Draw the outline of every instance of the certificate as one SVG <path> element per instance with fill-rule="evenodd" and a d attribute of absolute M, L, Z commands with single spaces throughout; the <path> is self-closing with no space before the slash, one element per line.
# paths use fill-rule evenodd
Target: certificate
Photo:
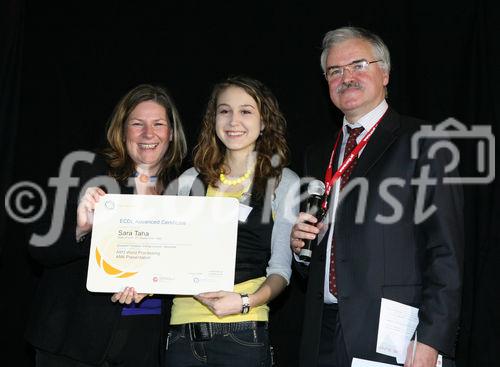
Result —
<path fill-rule="evenodd" d="M 407 353 L 407 349 L 411 339 L 414 334 L 419 321 L 418 316 L 418 308 L 407 305 L 392 300 L 381 298 L 381 305 L 377 341 L 376 352 L 390 356 L 396 357 L 397 363 L 404 363 Z"/>
<path fill-rule="evenodd" d="M 123 195 L 107 194 L 100 199 L 95 208 L 87 280 L 87 290 L 94 292 L 105 292 L 114 293 L 122 290 L 127 286 L 133 287 L 140 293 L 192 295 L 208 291 L 233 290 L 234 281 L 239 203 L 235 198 L 141 195 Z"/>

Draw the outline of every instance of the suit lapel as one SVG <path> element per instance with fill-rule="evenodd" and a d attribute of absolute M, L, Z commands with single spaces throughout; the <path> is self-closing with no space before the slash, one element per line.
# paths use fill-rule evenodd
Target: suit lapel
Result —
<path fill-rule="evenodd" d="M 376 129 L 361 155 L 351 175 L 350 179 L 357 177 L 365 177 L 373 165 L 382 157 L 384 153 L 397 138 L 400 127 L 400 119 L 399 114 L 389 108 L 379 125 Z"/>

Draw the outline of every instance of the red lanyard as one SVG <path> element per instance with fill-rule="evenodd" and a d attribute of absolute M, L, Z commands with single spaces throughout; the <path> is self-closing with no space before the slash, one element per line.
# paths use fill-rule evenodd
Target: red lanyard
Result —
<path fill-rule="evenodd" d="M 344 160 L 334 175 L 333 172 L 333 163 L 335 155 L 336 150 L 340 139 L 341 131 L 338 133 L 334 147 L 332 151 L 331 156 L 328 167 L 325 174 L 325 198 L 322 204 L 322 209 L 326 211 L 328 203 L 328 199 L 331 190 L 334 185 L 339 178 L 352 163 L 362 149 L 365 147 L 373 133 L 385 114 L 381 116 L 381 117 L 362 139 L 352 151 Z"/>

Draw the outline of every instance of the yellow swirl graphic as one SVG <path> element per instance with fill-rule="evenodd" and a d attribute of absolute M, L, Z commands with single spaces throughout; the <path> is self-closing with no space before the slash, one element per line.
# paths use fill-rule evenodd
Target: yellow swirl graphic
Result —
<path fill-rule="evenodd" d="M 108 275 L 114 276 L 120 278 L 126 278 L 134 275 L 138 273 L 136 272 L 125 272 L 122 270 L 116 268 L 111 265 L 103 259 L 100 253 L 98 248 L 96 248 L 96 261 L 99 267 L 103 269 Z"/>

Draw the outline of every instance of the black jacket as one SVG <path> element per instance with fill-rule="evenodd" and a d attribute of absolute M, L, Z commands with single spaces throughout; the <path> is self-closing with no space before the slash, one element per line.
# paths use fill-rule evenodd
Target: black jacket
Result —
<path fill-rule="evenodd" d="M 70 189 L 65 209 L 62 233 L 53 245 L 45 247 L 28 246 L 32 257 L 44 267 L 43 271 L 32 302 L 32 309 L 26 332 L 26 338 L 35 348 L 90 364 L 101 364 L 104 359 L 121 315 L 121 305 L 110 301 L 110 294 L 89 292 L 86 288 L 90 235 L 81 243 L 75 241 L 76 213 L 79 193 L 88 180 L 101 175 L 108 175 L 108 167 L 103 157 L 97 156 L 92 164 L 81 162 L 76 164 L 72 176 L 79 178 L 78 186 Z M 47 215 L 43 220 L 37 233 L 46 233 L 52 222 L 52 211 L 48 210 Z M 124 195 L 133 193 L 132 188 L 120 184 L 120 190 Z M 167 311 L 170 309 L 167 302 L 163 302 Z M 163 312 L 163 317 L 168 318 L 168 312 Z M 164 320 L 163 325 L 168 324 Z"/>
<path fill-rule="evenodd" d="M 444 354 L 453 356 L 460 308 L 463 253 L 463 203 L 461 186 L 442 183 L 443 169 L 450 159 L 445 150 L 438 150 L 434 158 L 429 158 L 429 149 L 433 143 L 432 139 L 425 138 L 418 141 L 419 157 L 411 159 L 412 137 L 420 128 L 422 121 L 402 116 L 389 109 L 365 148 L 351 174 L 350 181 L 360 179 L 369 185 L 365 197 L 359 185 L 348 193 L 338 205 L 335 222 L 336 264 L 340 322 L 342 326 L 348 356 L 393 363 L 394 359 L 375 353 L 381 297 L 411 305 L 419 308 L 418 340 L 432 346 Z M 309 272 L 300 357 L 300 366 L 317 365 L 323 306 L 323 290 L 328 232 L 315 250 L 308 269 L 297 263 L 298 271 Z M 323 180 L 334 140 L 323 144 L 318 144 L 306 155 L 305 174 Z M 425 210 L 434 204 L 437 210 L 423 222 L 416 224 L 414 220 L 419 191 L 415 178 L 419 178 L 423 168 L 429 170 L 429 176 L 437 179 L 435 183 L 428 186 L 422 196 Z M 391 217 L 398 207 L 396 203 L 400 204 L 402 211 L 400 219 L 394 223 L 382 223 L 381 217 Z M 391 183 L 387 188 L 391 201 L 379 191 L 383 183 Z M 364 218 L 357 224 L 355 216 L 364 212 Z"/>

